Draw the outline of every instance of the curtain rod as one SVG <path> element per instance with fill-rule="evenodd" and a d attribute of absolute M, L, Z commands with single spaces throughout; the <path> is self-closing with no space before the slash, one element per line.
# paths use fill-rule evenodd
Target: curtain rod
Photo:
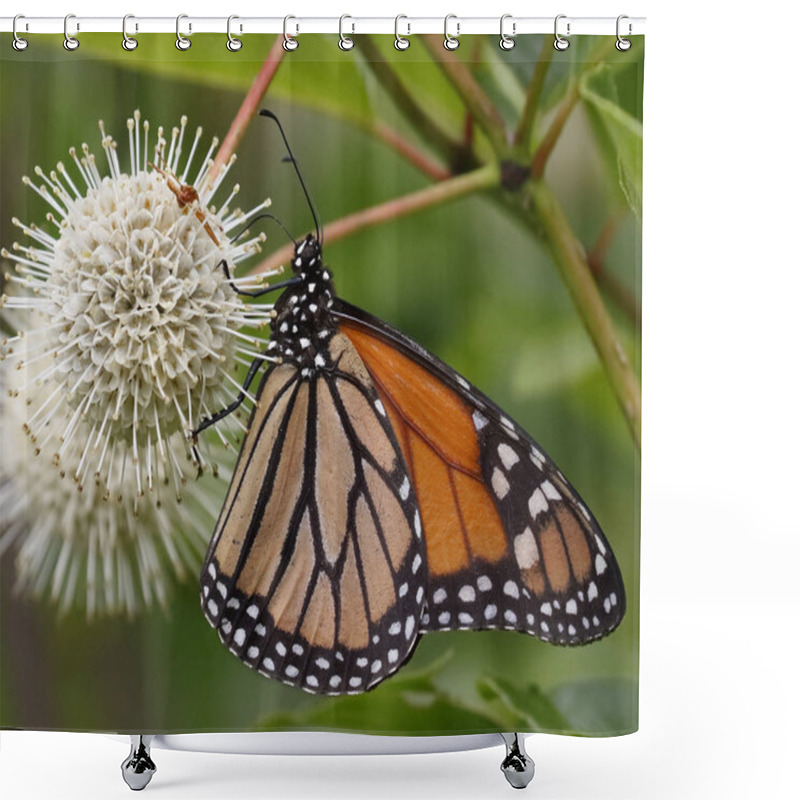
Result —
<path fill-rule="evenodd" d="M 292 36 L 313 33 L 339 34 L 340 30 L 340 17 L 258 17 L 242 16 L 233 18 L 231 32 L 237 34 L 279 34 L 285 31 Z M 394 34 L 396 26 L 402 37 L 417 34 L 444 34 L 444 17 L 363 17 L 346 15 L 341 25 L 341 31 L 347 35 L 362 33 Z M 582 35 L 615 35 L 617 31 L 617 17 L 572 17 L 559 14 L 558 29 L 561 36 Z M 72 37 L 87 33 L 122 33 L 122 17 L 91 17 L 69 14 L 68 31 Z M 448 29 L 451 35 L 500 34 L 500 17 L 456 17 L 449 18 Z M 503 26 L 508 35 L 554 34 L 555 17 L 515 17 L 506 15 Z M 176 33 L 177 19 L 173 17 L 134 16 L 127 17 L 126 30 L 129 36 L 153 33 Z M 65 17 L 20 16 L 17 21 L 17 34 L 65 34 Z M 228 17 L 208 17 L 180 15 L 180 32 L 185 36 L 195 33 L 214 33 L 226 35 L 228 29 Z M 622 20 L 621 34 L 625 36 L 645 34 L 645 17 L 627 17 Z M 12 32 L 14 17 L 0 17 L 0 32 Z"/>

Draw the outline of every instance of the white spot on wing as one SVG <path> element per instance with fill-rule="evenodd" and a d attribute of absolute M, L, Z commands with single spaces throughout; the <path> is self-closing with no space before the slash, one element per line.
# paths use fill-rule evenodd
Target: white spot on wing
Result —
<path fill-rule="evenodd" d="M 479 431 L 488 424 L 488 419 L 476 410 L 472 414 L 473 421 L 476 431 Z"/>
<path fill-rule="evenodd" d="M 499 468 L 495 467 L 493 471 L 491 479 L 492 487 L 498 499 L 502 500 L 508 493 L 510 489 L 510 486 L 506 477 Z"/>
<path fill-rule="evenodd" d="M 521 569 L 528 569 L 538 562 L 539 558 L 539 553 L 535 538 L 529 527 L 526 528 L 524 532 L 515 537 L 514 542 L 514 550 L 516 559 L 518 564 Z"/>
<path fill-rule="evenodd" d="M 497 452 L 506 470 L 510 469 L 519 461 L 519 457 L 515 451 L 506 443 L 502 443 L 498 445 Z"/>
<path fill-rule="evenodd" d="M 565 610 L 567 614 L 577 614 L 577 603 L 573 598 L 566 602 Z"/>
<path fill-rule="evenodd" d="M 528 504 L 530 515 L 535 520 L 538 514 L 547 510 L 548 505 L 544 495 L 540 488 L 537 488 L 530 497 Z"/>
<path fill-rule="evenodd" d="M 476 595 L 475 590 L 472 586 L 468 585 L 463 585 L 459 591 L 459 599 L 463 602 L 474 602 Z"/>
<path fill-rule="evenodd" d="M 517 585 L 514 581 L 508 580 L 503 587 L 503 591 L 505 595 L 518 599 L 519 597 L 519 589 Z"/>
<path fill-rule="evenodd" d="M 549 481 L 545 480 L 541 485 L 541 488 L 547 498 L 554 500 L 561 500 L 561 495 L 556 489 Z"/>
<path fill-rule="evenodd" d="M 595 560 L 595 568 L 598 575 L 602 575 L 605 571 L 607 567 L 607 563 L 601 554 L 597 554 Z"/>

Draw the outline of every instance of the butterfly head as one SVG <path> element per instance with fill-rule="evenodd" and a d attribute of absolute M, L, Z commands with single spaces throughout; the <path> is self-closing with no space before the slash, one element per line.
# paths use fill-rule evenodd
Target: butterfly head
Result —
<path fill-rule="evenodd" d="M 309 233 L 306 237 L 299 242 L 295 247 L 294 256 L 292 260 L 292 269 L 295 274 L 304 277 L 308 275 L 320 273 L 324 268 L 322 261 L 322 254 L 320 242 L 313 234 Z"/>

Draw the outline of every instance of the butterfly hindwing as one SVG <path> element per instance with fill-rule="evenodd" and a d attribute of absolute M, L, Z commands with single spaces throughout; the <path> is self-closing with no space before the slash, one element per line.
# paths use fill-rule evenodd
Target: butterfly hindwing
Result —
<path fill-rule="evenodd" d="M 385 411 L 362 361 L 346 337 L 334 335 L 325 348 L 329 367 L 305 376 L 294 365 L 273 366 L 262 381 L 229 492 L 201 574 L 202 604 L 206 617 L 232 652 L 257 671 L 317 694 L 361 693 L 384 679 L 409 659 L 419 634 L 425 599 L 426 570 L 416 496 Z"/>
<path fill-rule="evenodd" d="M 432 354 L 387 324 L 337 299 L 335 307 L 343 331 L 350 337 L 371 374 L 397 434 L 418 497 L 428 559 L 428 608 L 422 624 L 425 630 L 505 628 L 522 631 L 557 644 L 583 644 L 606 635 L 618 625 L 625 611 L 625 595 L 620 571 L 607 540 L 587 506 L 539 445 L 486 397 Z"/>

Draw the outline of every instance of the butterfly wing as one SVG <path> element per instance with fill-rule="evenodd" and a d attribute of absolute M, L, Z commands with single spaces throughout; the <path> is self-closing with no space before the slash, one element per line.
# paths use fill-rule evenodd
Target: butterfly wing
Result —
<path fill-rule="evenodd" d="M 428 562 L 427 610 L 422 622 L 424 630 L 505 628 L 523 631 L 558 645 L 584 644 L 608 634 L 618 626 L 625 611 L 625 594 L 619 566 L 599 525 L 578 494 L 538 444 L 495 405 L 457 373 L 400 331 L 337 298 L 334 307 L 341 330 L 352 342 L 369 371 L 397 436 L 418 498 Z"/>
<path fill-rule="evenodd" d="M 368 372 L 346 336 L 333 335 L 326 356 L 333 368 L 305 376 L 292 364 L 273 366 L 262 380 L 232 482 L 201 573 L 201 601 L 206 617 L 231 651 L 253 669 L 310 692 L 330 694 L 361 693 L 383 680 L 410 658 L 420 631 L 426 574 L 418 507 L 399 447 Z"/>

